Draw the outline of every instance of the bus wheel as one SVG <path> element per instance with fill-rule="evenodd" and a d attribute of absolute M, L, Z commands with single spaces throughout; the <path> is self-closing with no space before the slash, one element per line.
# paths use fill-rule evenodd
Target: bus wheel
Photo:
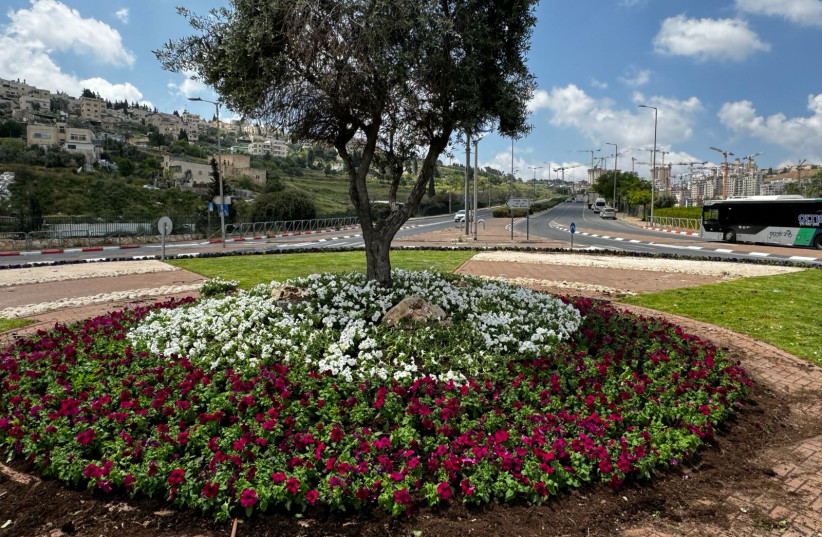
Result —
<path fill-rule="evenodd" d="M 816 249 L 822 250 L 822 234 L 817 234 L 815 238 L 814 239 L 813 244 Z"/>
<path fill-rule="evenodd" d="M 728 230 L 724 232 L 724 241 L 729 242 L 735 242 L 736 240 L 736 235 L 734 231 L 732 230 Z"/>

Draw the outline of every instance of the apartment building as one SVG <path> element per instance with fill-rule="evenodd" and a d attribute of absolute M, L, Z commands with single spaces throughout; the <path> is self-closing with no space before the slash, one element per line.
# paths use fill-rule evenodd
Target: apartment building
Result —
<path fill-rule="evenodd" d="M 196 163 L 183 158 L 165 154 L 163 161 L 163 168 L 171 173 L 176 183 L 183 187 L 202 188 L 212 181 L 210 164 Z M 264 187 L 267 177 L 267 170 L 254 169 L 250 167 L 250 155 L 234 154 L 221 154 L 221 167 L 224 179 L 234 179 L 242 177 L 248 177 L 256 184 Z M 216 158 L 216 154 L 211 157 Z"/>
<path fill-rule="evenodd" d="M 105 101 L 97 98 L 82 97 L 79 99 L 80 109 L 80 117 L 96 123 L 101 123 L 103 113 L 106 109 Z"/>
<path fill-rule="evenodd" d="M 288 153 L 288 144 L 281 140 L 273 139 L 275 140 L 253 141 L 248 145 L 248 154 L 256 156 L 264 156 L 266 153 L 276 157 L 286 157 Z"/>
<path fill-rule="evenodd" d="M 94 162 L 99 159 L 98 150 L 94 143 L 93 134 L 90 129 L 69 127 L 64 123 L 58 123 L 47 125 L 31 124 L 27 125 L 27 143 L 31 145 L 38 145 L 45 147 L 56 145 L 70 152 L 75 152 L 85 154 L 87 162 Z"/>

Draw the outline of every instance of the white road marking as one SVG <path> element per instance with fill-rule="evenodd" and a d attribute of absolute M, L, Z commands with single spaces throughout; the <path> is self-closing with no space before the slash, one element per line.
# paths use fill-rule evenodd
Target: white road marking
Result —
<path fill-rule="evenodd" d="M 802 261 L 811 261 L 809 262 L 818 261 L 822 261 L 822 259 L 812 257 L 796 256 L 792 256 L 788 258 L 791 260 Z"/>
<path fill-rule="evenodd" d="M 766 257 L 770 255 L 769 253 L 755 252 L 750 252 L 749 255 L 752 256 L 762 257 Z"/>
<path fill-rule="evenodd" d="M 724 253 L 733 253 L 733 250 L 729 249 L 715 249 L 715 252 Z"/>

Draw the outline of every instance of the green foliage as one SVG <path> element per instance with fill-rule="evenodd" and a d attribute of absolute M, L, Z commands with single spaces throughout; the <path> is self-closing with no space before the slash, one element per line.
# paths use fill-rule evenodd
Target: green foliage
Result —
<path fill-rule="evenodd" d="M 225 294 L 238 288 L 239 284 L 239 280 L 225 280 L 218 276 L 205 282 L 199 287 L 199 291 L 202 297 L 209 297 L 217 295 Z"/>
<path fill-rule="evenodd" d="M 113 160 L 117 165 L 119 174 L 124 177 L 128 177 L 134 174 L 136 167 L 134 163 L 131 159 L 118 157 Z"/>
<path fill-rule="evenodd" d="M 8 120 L 0 121 L 0 138 L 19 138 L 25 135 L 25 125 L 9 118 Z"/>
<path fill-rule="evenodd" d="M 293 190 L 285 190 L 277 192 L 267 192 L 257 196 L 252 209 L 252 219 L 257 222 L 270 221 L 283 221 L 312 219 L 317 217 L 317 209 L 312 200 L 304 194 Z"/>
<path fill-rule="evenodd" d="M 661 208 L 657 209 L 656 206 L 654 212 L 655 217 L 669 217 L 678 218 L 701 219 L 702 211 L 701 207 L 679 207 Z"/>

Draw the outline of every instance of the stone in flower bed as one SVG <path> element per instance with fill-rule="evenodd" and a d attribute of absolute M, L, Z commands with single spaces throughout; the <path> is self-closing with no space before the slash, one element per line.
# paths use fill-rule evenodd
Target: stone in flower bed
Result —
<path fill-rule="evenodd" d="M 5 350 L 0 365 L 0 445 L 48 475 L 107 494 L 116 490 L 164 498 L 179 505 L 198 508 L 220 519 L 277 506 L 299 511 L 313 505 L 341 511 L 376 505 L 394 514 L 410 512 L 415 505 L 457 501 L 478 504 L 518 499 L 538 503 L 561 490 L 597 481 L 617 488 L 627 479 L 650 476 L 655 469 L 675 465 L 699 448 L 746 394 L 747 376 L 713 346 L 663 321 L 632 316 L 584 299 L 568 301 L 500 283 L 445 275 L 396 271 L 393 289 L 384 289 L 358 275 L 317 275 L 286 283 L 304 288 L 303 299 L 284 311 L 271 296 L 272 285 L 195 302 L 191 299 L 109 314 L 71 327 L 61 326 Z M 448 326 L 426 325 L 414 331 L 395 330 L 378 322 L 391 306 L 412 293 L 442 308 L 453 321 Z"/>

